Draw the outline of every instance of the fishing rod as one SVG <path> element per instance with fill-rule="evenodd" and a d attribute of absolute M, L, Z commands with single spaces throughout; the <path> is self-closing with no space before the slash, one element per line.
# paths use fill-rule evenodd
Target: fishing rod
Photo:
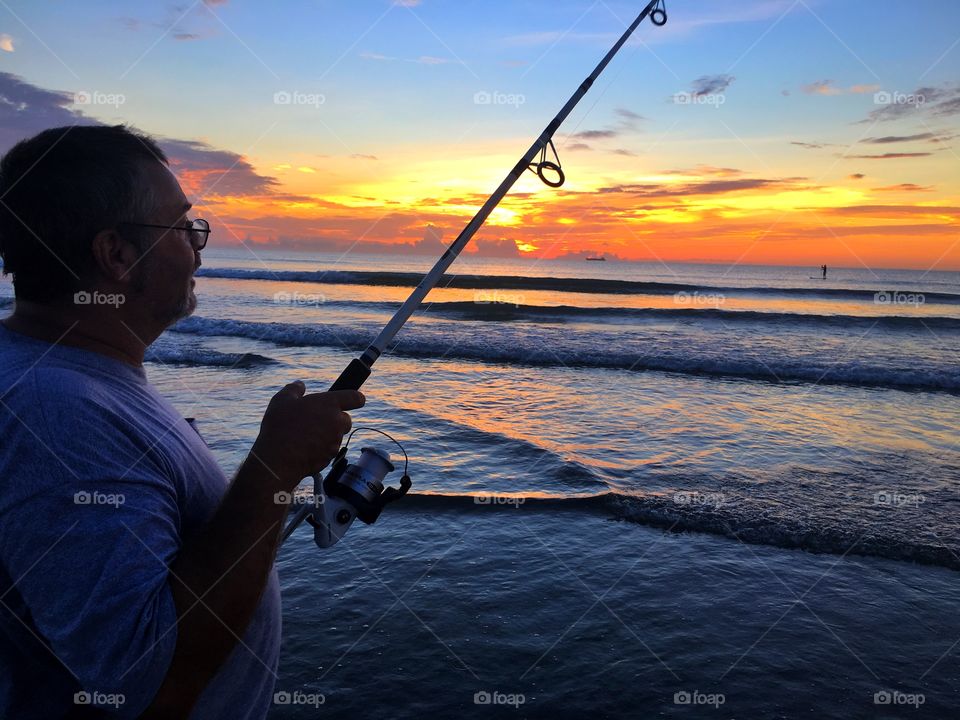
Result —
<path fill-rule="evenodd" d="M 550 187 L 561 187 L 566 179 L 553 140 L 554 134 L 641 23 L 649 16 L 653 25 L 662 26 L 668 21 L 664 0 L 651 0 L 561 109 L 402 305 L 376 338 L 358 358 L 353 358 L 330 388 L 331 391 L 348 389 L 359 390 L 370 375 L 374 364 L 400 330 L 523 173 L 529 169 Z M 302 506 L 288 524 L 281 537 L 281 544 L 304 519 L 315 528 L 315 540 L 320 547 L 330 547 L 343 536 L 356 516 L 369 525 L 375 521 L 385 505 L 404 496 L 412 484 L 405 467 L 400 489 L 384 488 L 383 481 L 386 474 L 394 469 L 388 453 L 376 448 L 362 448 L 360 461 L 349 465 L 345 457 L 352 433 L 336 456 L 326 480 L 315 474 L 313 501 Z M 405 453 L 396 440 L 389 438 Z M 549 148 L 553 159 L 546 157 Z"/>

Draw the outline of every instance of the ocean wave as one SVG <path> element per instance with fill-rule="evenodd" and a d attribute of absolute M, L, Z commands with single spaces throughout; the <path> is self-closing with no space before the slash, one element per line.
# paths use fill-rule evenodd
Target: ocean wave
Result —
<path fill-rule="evenodd" d="M 156 344 L 147 349 L 144 360 L 169 365 L 205 366 L 242 369 L 257 368 L 275 364 L 279 361 L 269 357 L 253 353 L 223 353 L 205 348 L 189 347 L 177 347 L 169 345 Z"/>
<path fill-rule="evenodd" d="M 401 510 L 416 510 L 466 512 L 550 512 L 573 511 L 597 513 L 620 520 L 661 528 L 674 532 L 699 532 L 724 536 L 740 542 L 830 554 L 872 556 L 939 566 L 960 571 L 960 556 L 957 549 L 942 543 L 928 544 L 913 538 L 873 532 L 854 521 L 831 526 L 817 525 L 808 518 L 775 516 L 760 511 L 750 512 L 741 506 L 726 509 L 722 504 L 677 501 L 676 495 L 630 495 L 612 492 L 576 495 L 480 492 L 466 493 L 412 492 L 403 501 L 391 506 L 390 512 Z M 691 497 L 691 493 L 680 493 L 680 497 Z"/>
<path fill-rule="evenodd" d="M 724 352 L 712 339 L 698 352 L 680 337 L 676 342 L 659 333 L 657 347 L 645 336 L 630 341 L 619 333 L 587 333 L 564 337 L 526 331 L 510 333 L 507 325 L 496 335 L 451 333 L 415 326 L 406 328 L 390 354 L 423 359 L 453 359 L 543 367 L 581 367 L 617 370 L 654 371 L 757 381 L 851 385 L 910 390 L 960 393 L 960 366 L 922 365 L 901 352 L 897 356 L 872 358 L 889 364 L 870 364 L 871 358 L 820 357 L 807 351 L 808 341 L 793 356 L 759 342 L 753 353 L 747 353 L 746 338 L 737 337 L 737 346 Z M 180 321 L 171 331 L 192 335 L 242 337 L 285 345 L 364 350 L 375 335 L 375 328 L 279 323 L 259 323 L 194 316 Z"/>
<path fill-rule="evenodd" d="M 889 315 L 875 316 L 829 315 L 752 311 L 739 311 L 714 308 L 630 308 L 616 307 L 546 306 L 504 303 L 464 302 L 431 303 L 428 312 L 479 321 L 543 320 L 588 319 L 592 318 L 667 321 L 704 320 L 725 323 L 745 322 L 750 323 L 781 323 L 789 326 L 800 325 L 826 325 L 840 327 L 875 327 L 921 331 L 925 329 L 960 330 L 960 318 Z M 382 303 L 369 303 L 378 307 Z"/>
<path fill-rule="evenodd" d="M 879 287 L 875 290 L 822 287 L 742 287 L 719 285 L 715 286 L 684 283 L 585 278 L 542 277 L 499 275 L 444 275 L 436 286 L 463 289 L 534 290 L 600 294 L 674 295 L 681 293 L 715 295 L 753 295 L 861 300 L 873 302 L 882 296 L 891 294 L 889 287 L 896 283 L 878 283 Z M 246 280 L 265 280 L 312 283 L 403 287 L 416 287 L 424 277 L 422 273 L 378 271 L 350 271 L 328 270 L 305 271 L 228 268 L 201 268 L 196 274 L 201 277 Z M 925 302 L 960 304 L 960 294 L 937 292 L 912 292 L 897 290 L 902 295 L 923 295 Z"/>

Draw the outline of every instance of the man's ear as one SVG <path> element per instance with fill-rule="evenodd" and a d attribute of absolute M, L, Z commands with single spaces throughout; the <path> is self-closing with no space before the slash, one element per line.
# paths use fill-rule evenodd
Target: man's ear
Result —
<path fill-rule="evenodd" d="M 91 248 L 96 268 L 100 274 L 112 281 L 121 282 L 127 279 L 129 273 L 140 257 L 133 243 L 126 240 L 114 229 L 100 231 L 93 239 Z"/>

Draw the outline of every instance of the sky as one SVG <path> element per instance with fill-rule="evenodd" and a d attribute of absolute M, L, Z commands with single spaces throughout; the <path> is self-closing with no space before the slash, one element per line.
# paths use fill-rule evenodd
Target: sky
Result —
<path fill-rule="evenodd" d="M 0 3 L 0 153 L 45 127 L 88 123 L 129 124 L 160 139 L 187 194 L 214 229 L 210 246 L 301 250 L 437 254 L 452 241 L 644 5 L 620 0 L 283 0 L 197 0 L 193 2 L 6 0 Z M 943 0 L 667 0 L 667 26 L 644 23 L 553 137 L 567 181 L 556 190 L 526 172 L 466 250 L 483 256 L 546 258 L 597 254 L 631 260 L 960 270 L 960 3 Z"/>

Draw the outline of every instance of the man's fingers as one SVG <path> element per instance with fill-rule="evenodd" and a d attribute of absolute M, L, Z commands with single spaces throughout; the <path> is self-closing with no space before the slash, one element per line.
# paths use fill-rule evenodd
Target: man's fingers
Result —
<path fill-rule="evenodd" d="M 335 405 L 341 410 L 352 410 L 362 408 L 365 403 L 365 397 L 361 392 L 354 390 L 339 390 L 320 393 L 313 393 L 304 397 L 304 399 L 319 406 L 328 403 L 332 400 Z"/>
<path fill-rule="evenodd" d="M 341 412 L 341 432 L 343 436 L 349 433 L 352 427 L 352 419 L 350 415 L 345 412 Z"/>
<path fill-rule="evenodd" d="M 365 404 L 365 396 L 360 391 L 354 390 L 341 390 L 327 393 L 335 398 L 341 410 L 352 410 L 362 408 Z"/>
<path fill-rule="evenodd" d="M 303 397 L 305 390 L 305 385 L 302 381 L 298 380 L 288 384 L 281 389 L 278 394 L 283 393 L 296 398 Z"/>

